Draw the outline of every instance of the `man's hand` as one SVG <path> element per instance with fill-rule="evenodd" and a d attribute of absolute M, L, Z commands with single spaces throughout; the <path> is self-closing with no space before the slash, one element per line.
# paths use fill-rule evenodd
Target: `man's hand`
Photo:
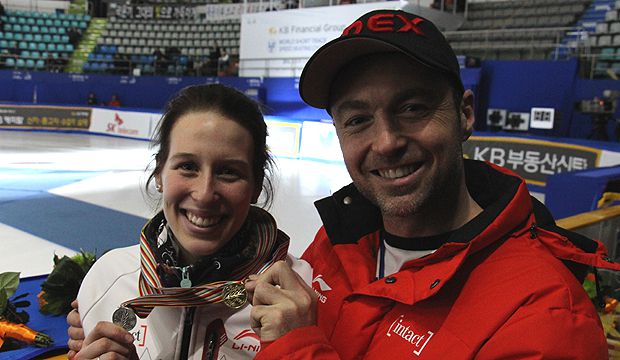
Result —
<path fill-rule="evenodd" d="M 134 360 L 138 359 L 135 347 L 133 343 L 134 338 L 129 332 L 118 326 L 110 322 L 100 321 L 84 340 L 81 350 L 75 356 L 75 360 L 96 359 L 123 359 Z"/>
<path fill-rule="evenodd" d="M 245 284 L 252 302 L 251 319 L 252 328 L 260 337 L 262 341 L 272 341 L 297 328 L 316 324 L 316 310 L 317 296 L 312 288 L 306 285 L 302 278 L 284 261 L 278 261 L 260 276 L 252 275 Z"/>
<path fill-rule="evenodd" d="M 82 344 L 85 337 L 83 328 L 81 322 L 80 316 L 78 310 L 78 303 L 75 299 L 71 304 L 73 310 L 67 314 L 67 323 L 69 326 L 67 331 L 69 336 L 68 345 L 69 350 L 67 354 L 68 359 L 72 359 L 76 354 L 82 348 Z"/>

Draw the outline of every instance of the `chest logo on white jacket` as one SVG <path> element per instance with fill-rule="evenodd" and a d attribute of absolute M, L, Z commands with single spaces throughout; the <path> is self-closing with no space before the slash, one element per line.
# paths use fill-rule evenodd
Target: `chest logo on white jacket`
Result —
<path fill-rule="evenodd" d="M 322 303 L 326 303 L 328 297 L 324 295 L 323 292 L 331 291 L 332 289 L 326 282 L 323 278 L 323 274 L 319 274 L 312 280 L 312 284 L 317 283 L 320 290 L 314 289 L 315 292 L 318 296 L 319 301 Z"/>
<path fill-rule="evenodd" d="M 395 335 L 410 343 L 410 344 L 414 346 L 413 354 L 419 356 L 434 334 L 433 332 L 429 331 L 424 332 L 417 329 L 411 324 L 404 322 L 404 315 L 400 315 L 391 325 L 388 330 L 385 336 L 391 337 Z"/>

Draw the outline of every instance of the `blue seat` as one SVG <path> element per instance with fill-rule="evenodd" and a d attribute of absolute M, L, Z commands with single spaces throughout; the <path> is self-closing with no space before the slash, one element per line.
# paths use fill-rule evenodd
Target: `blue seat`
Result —
<path fill-rule="evenodd" d="M 66 34 L 66 32 L 65 28 L 61 27 L 57 28 L 57 33 L 62 35 Z"/>
<path fill-rule="evenodd" d="M 35 68 L 37 70 L 44 70 L 45 68 L 45 61 L 42 59 L 38 59 L 37 61 L 36 59 Z"/>
<path fill-rule="evenodd" d="M 8 40 L 13 40 L 14 38 L 14 33 L 10 32 L 5 32 L 5 39 Z"/>
<path fill-rule="evenodd" d="M 12 68 L 16 66 L 16 63 L 14 58 L 10 57 L 11 58 L 6 58 L 5 65 L 7 67 Z"/>
<path fill-rule="evenodd" d="M 36 25 L 39 26 L 44 26 L 45 24 L 45 20 L 42 18 L 38 18 L 36 21 Z"/>
<path fill-rule="evenodd" d="M 20 56 L 24 58 L 29 58 L 31 56 L 29 51 L 27 50 L 25 50 L 21 52 Z"/>
<path fill-rule="evenodd" d="M 32 33 L 39 34 L 40 32 L 40 27 L 38 26 L 33 26 L 31 30 Z"/>
<path fill-rule="evenodd" d="M 47 19 L 46 18 L 45 23 L 44 25 L 48 27 L 54 26 L 54 23 L 52 19 Z"/>
<path fill-rule="evenodd" d="M 56 50 L 56 44 L 52 43 L 48 43 L 50 44 L 47 44 L 47 50 L 51 52 L 55 52 Z"/>
<path fill-rule="evenodd" d="M 26 59 L 26 68 L 30 69 L 34 69 L 35 65 L 35 61 L 32 59 Z"/>
<path fill-rule="evenodd" d="M 50 34 L 57 34 L 58 32 L 58 28 L 56 27 L 51 27 L 48 29 Z"/>
<path fill-rule="evenodd" d="M 60 52 L 65 52 L 66 50 L 65 45 L 61 43 L 62 44 L 57 44 L 57 51 Z"/>
<path fill-rule="evenodd" d="M 31 26 L 34 25 L 35 25 L 35 19 L 31 17 L 30 17 L 26 19 L 26 24 Z"/>
<path fill-rule="evenodd" d="M 19 42 L 18 45 L 18 49 L 23 50 L 27 50 L 28 48 L 28 43 L 24 42 Z"/>
<path fill-rule="evenodd" d="M 17 41 L 23 41 L 24 37 L 24 34 L 20 33 L 14 33 L 14 39 Z"/>
<path fill-rule="evenodd" d="M 26 33 L 30 33 L 31 31 L 31 26 L 29 25 L 23 25 L 22 28 L 22 32 Z"/>
<path fill-rule="evenodd" d="M 33 59 L 39 59 L 41 56 L 39 51 L 32 51 L 30 55 Z"/>
<path fill-rule="evenodd" d="M 49 28 L 50 27 L 44 26 L 40 28 L 40 32 L 43 34 L 44 34 L 44 36 L 48 34 L 49 32 Z"/>
<path fill-rule="evenodd" d="M 4 31 L 7 32 L 12 32 L 13 30 L 13 25 L 8 23 L 5 23 L 4 27 Z"/>
<path fill-rule="evenodd" d="M 61 35 L 60 38 L 60 42 L 63 43 L 69 43 L 69 36 L 67 35 Z"/>
<path fill-rule="evenodd" d="M 24 41 L 26 41 L 30 42 L 34 41 L 34 39 L 33 34 L 29 33 L 25 33 L 27 34 L 24 34 Z"/>
<path fill-rule="evenodd" d="M 9 48 L 8 41 L 6 40 L 0 40 L 0 48 L 5 49 Z"/>
<path fill-rule="evenodd" d="M 17 19 L 17 23 L 21 25 L 25 25 L 26 23 L 26 19 L 22 17 L 18 17 Z"/>
<path fill-rule="evenodd" d="M 52 42 L 56 43 L 60 43 L 61 41 L 60 35 L 53 35 L 52 38 Z"/>
<path fill-rule="evenodd" d="M 43 42 L 44 42 L 48 43 L 52 41 L 51 35 L 47 34 L 43 34 Z"/>
<path fill-rule="evenodd" d="M 74 50 L 74 46 L 71 44 L 65 44 L 65 48 L 67 52 L 71 52 L 71 54 Z"/>
<path fill-rule="evenodd" d="M 19 68 L 25 68 L 26 64 L 24 60 L 25 59 L 18 58 L 16 61 L 16 67 Z"/>
<path fill-rule="evenodd" d="M 91 63 L 87 61 L 83 64 L 82 68 L 84 72 L 88 72 L 92 71 Z"/>
<path fill-rule="evenodd" d="M 38 46 L 37 50 L 40 51 L 46 51 L 47 49 L 47 47 L 45 43 L 41 42 L 39 42 L 37 46 Z"/>
<path fill-rule="evenodd" d="M 62 25 L 62 21 L 58 19 L 54 19 L 56 20 L 53 20 L 53 26 L 57 27 L 61 27 Z"/>
<path fill-rule="evenodd" d="M 38 34 L 34 34 L 33 39 L 36 42 L 43 42 L 43 37 L 42 35 L 37 33 Z"/>
<path fill-rule="evenodd" d="M 32 51 L 34 51 L 38 50 L 38 44 L 34 42 L 29 42 L 28 45 L 28 49 Z"/>

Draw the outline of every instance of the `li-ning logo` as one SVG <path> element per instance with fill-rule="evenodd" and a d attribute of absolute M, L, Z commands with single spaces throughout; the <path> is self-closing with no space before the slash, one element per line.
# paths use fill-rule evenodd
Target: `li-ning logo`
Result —
<path fill-rule="evenodd" d="M 386 334 L 386 336 L 390 337 L 394 334 L 400 337 L 411 344 L 415 346 L 415 350 L 412 353 L 419 356 L 434 334 L 433 332 L 427 330 L 426 334 L 418 333 L 411 329 L 411 325 L 403 324 L 404 315 L 400 315 L 391 325 Z"/>
<path fill-rule="evenodd" d="M 312 283 L 318 283 L 320 290 L 323 292 L 331 291 L 332 289 L 325 281 L 322 277 L 321 273 L 313 279 Z M 315 292 L 318 296 L 319 301 L 322 303 L 326 303 L 327 299 L 327 296 L 323 295 L 322 293 L 315 289 L 314 290 Z"/>
<path fill-rule="evenodd" d="M 356 21 L 343 30 L 342 36 L 352 35 L 356 35 L 361 33 L 365 25 L 371 32 L 405 32 L 412 31 L 419 35 L 424 36 L 424 32 L 417 26 L 424 21 L 422 18 L 417 18 L 409 19 L 401 14 L 380 13 L 373 15 L 367 19 L 366 24 L 359 20 Z M 401 25 L 397 27 L 395 19 L 399 19 L 401 24 Z"/>
<path fill-rule="evenodd" d="M 250 329 L 246 329 L 241 331 L 238 335 L 234 337 L 232 348 L 235 350 L 240 350 L 254 353 L 260 351 L 260 339 L 257 334 Z M 249 341 L 252 342 L 255 344 L 248 344 L 240 340 L 246 338 L 250 338 L 256 341 Z"/>

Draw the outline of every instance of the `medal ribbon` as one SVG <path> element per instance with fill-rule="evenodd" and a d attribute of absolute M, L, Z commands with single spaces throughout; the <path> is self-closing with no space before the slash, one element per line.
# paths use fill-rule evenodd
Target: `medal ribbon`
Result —
<path fill-rule="evenodd" d="M 286 258 L 289 244 L 289 237 L 277 229 L 274 218 L 267 212 L 259 208 L 252 207 L 249 217 L 257 230 L 257 250 L 256 257 L 247 263 L 241 266 L 230 275 L 231 280 L 214 282 L 190 288 L 174 287 L 163 287 L 160 279 L 156 271 L 157 265 L 154 254 L 146 238 L 144 228 L 141 234 L 140 246 L 141 254 L 141 272 L 139 280 L 139 291 L 141 296 L 124 302 L 120 306 L 130 308 L 141 318 L 147 317 L 155 306 L 177 307 L 190 307 L 218 303 L 224 301 L 226 289 L 229 285 L 240 284 L 251 274 L 259 274 L 265 271 L 275 262 Z"/>

